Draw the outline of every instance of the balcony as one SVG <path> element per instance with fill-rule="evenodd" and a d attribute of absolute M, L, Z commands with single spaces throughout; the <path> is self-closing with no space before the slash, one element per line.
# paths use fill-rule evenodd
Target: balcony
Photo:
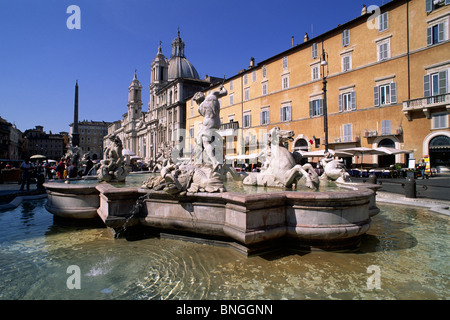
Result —
<path fill-rule="evenodd" d="M 390 129 L 386 130 L 381 130 L 381 131 L 374 129 L 364 129 L 363 132 L 363 137 L 366 138 L 372 138 L 386 136 L 397 136 L 402 135 L 403 131 L 402 127 L 400 126 L 393 130 Z"/>
<path fill-rule="evenodd" d="M 328 145 L 340 145 L 353 144 L 358 145 L 360 142 L 360 136 L 358 135 L 347 135 L 349 136 L 345 136 L 333 138 L 329 139 Z"/>
<path fill-rule="evenodd" d="M 239 122 L 237 121 L 229 121 L 231 122 L 221 124 L 220 128 L 218 132 L 222 137 L 231 136 L 235 135 L 235 130 L 239 129 Z"/>
<path fill-rule="evenodd" d="M 450 93 L 445 94 L 439 95 L 410 100 L 403 102 L 403 111 L 408 120 L 412 122 L 412 114 L 415 112 L 420 111 L 425 114 L 426 118 L 431 119 L 431 111 L 439 111 L 444 108 L 450 111 Z"/>

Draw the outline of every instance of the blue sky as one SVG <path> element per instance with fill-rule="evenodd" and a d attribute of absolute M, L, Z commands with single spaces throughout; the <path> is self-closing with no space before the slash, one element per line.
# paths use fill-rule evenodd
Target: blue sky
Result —
<path fill-rule="evenodd" d="M 77 79 L 79 83 L 79 120 L 111 121 L 121 120 L 127 109 L 128 86 L 131 82 L 135 68 L 143 87 L 143 110 L 147 112 L 149 99 L 150 65 L 157 52 L 159 41 L 167 58 L 171 56 L 171 44 L 179 29 L 186 45 L 185 54 L 202 78 L 206 75 L 230 77 L 249 65 L 250 58 L 254 57 L 257 63 L 290 48 L 292 35 L 296 44 L 301 43 L 306 31 L 311 37 L 319 35 L 359 16 L 363 5 L 381 5 L 388 1 L 374 0 L 370 3 L 351 0 L 330 1 L 270 0 L 230 0 L 226 1 L 186 0 L 38 0 L 0 0 L 0 116 L 18 127 L 22 132 L 41 124 L 46 132 L 69 131 L 69 124 L 73 122 L 74 88 Z M 78 5 L 81 11 L 81 29 L 68 29 L 66 23 L 71 14 L 65 13 L 70 5 Z"/>

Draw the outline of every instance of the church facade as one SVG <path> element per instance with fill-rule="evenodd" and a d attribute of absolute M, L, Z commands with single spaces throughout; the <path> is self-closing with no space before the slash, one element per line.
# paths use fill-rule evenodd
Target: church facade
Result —
<path fill-rule="evenodd" d="M 103 140 L 107 142 L 109 136 L 116 135 L 122 140 L 123 148 L 131 151 L 145 161 L 156 159 L 158 153 L 169 147 L 177 146 L 184 138 L 184 131 L 186 127 L 186 99 L 210 86 L 218 78 L 208 77 L 200 79 L 198 72 L 185 56 L 185 44 L 178 31 L 177 37 L 172 41 L 172 55 L 168 60 L 162 52 L 161 42 L 159 45 L 157 53 L 151 64 L 151 80 L 149 88 L 149 96 L 148 111 L 142 111 L 142 86 L 135 73 L 132 81 L 128 89 L 128 111 L 124 114 L 122 119 L 111 124 L 108 129 L 108 136 Z"/>

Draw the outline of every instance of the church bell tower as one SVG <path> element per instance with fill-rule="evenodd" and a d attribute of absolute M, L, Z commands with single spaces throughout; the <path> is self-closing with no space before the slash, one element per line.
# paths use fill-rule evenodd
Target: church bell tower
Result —
<path fill-rule="evenodd" d="M 141 117 L 142 109 L 142 100 L 141 98 L 142 86 L 138 79 L 137 78 L 136 70 L 135 69 L 134 77 L 128 89 L 129 89 L 128 102 L 128 118 L 129 120 L 138 119 Z"/>

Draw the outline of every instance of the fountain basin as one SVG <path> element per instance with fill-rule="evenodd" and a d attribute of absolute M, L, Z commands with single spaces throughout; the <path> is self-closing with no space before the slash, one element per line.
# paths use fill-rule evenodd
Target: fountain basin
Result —
<path fill-rule="evenodd" d="M 106 225 L 118 235 L 126 228 L 139 225 L 143 226 L 157 234 L 172 234 L 200 238 L 206 240 L 219 240 L 247 254 L 255 253 L 279 246 L 309 250 L 313 248 L 326 249 L 337 249 L 351 247 L 358 244 L 361 236 L 370 229 L 371 217 L 379 212 L 375 202 L 375 197 L 378 186 L 353 184 L 341 185 L 339 191 L 323 191 L 319 192 L 301 191 L 281 191 L 243 194 L 235 192 L 213 193 L 188 193 L 182 196 L 136 187 L 124 187 L 118 188 L 108 183 L 92 184 L 80 184 L 46 183 L 48 198 L 46 207 L 49 212 L 67 218 L 82 219 L 100 217 Z"/>
<path fill-rule="evenodd" d="M 350 191 L 336 192 L 283 192 L 248 194 L 239 194 L 231 192 L 221 193 L 188 193 L 183 197 L 175 197 L 161 191 L 151 191 L 145 202 L 145 208 L 139 223 L 143 225 L 161 230 L 220 237 L 234 241 L 244 246 L 246 253 L 254 252 L 283 242 L 283 246 L 298 248 L 306 248 L 335 249 L 357 245 L 361 236 L 369 229 L 371 221 L 370 216 L 371 200 L 374 195 L 374 191 L 366 188 L 349 187 Z M 139 189 L 140 194 L 148 193 L 148 190 Z"/>
<path fill-rule="evenodd" d="M 45 208 L 51 213 L 60 217 L 74 219 L 93 219 L 98 217 L 97 210 L 100 204 L 99 192 L 94 184 L 68 184 L 56 182 L 49 182 L 42 185 L 46 188 L 47 194 L 47 201 Z"/>

